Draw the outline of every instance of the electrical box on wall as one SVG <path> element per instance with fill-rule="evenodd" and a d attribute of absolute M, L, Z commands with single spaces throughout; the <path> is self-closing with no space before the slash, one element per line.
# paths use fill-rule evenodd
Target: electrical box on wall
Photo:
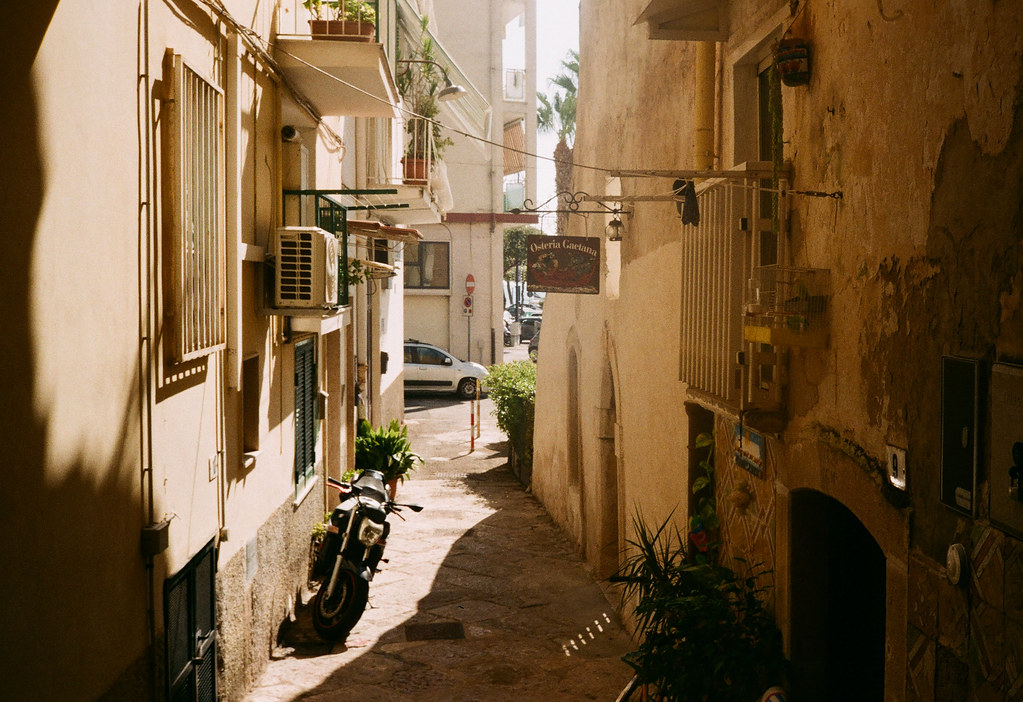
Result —
<path fill-rule="evenodd" d="M 979 424 L 980 398 L 980 362 L 975 359 L 947 356 L 942 358 L 941 375 L 941 430 L 940 497 L 942 503 L 969 516 L 975 515 L 978 453 L 977 435 Z"/>
<path fill-rule="evenodd" d="M 991 439 L 989 455 L 990 485 L 990 512 L 992 520 L 1018 534 L 1023 534 L 1023 447 L 1023 366 L 996 364 L 992 366 L 990 394 L 991 398 Z"/>

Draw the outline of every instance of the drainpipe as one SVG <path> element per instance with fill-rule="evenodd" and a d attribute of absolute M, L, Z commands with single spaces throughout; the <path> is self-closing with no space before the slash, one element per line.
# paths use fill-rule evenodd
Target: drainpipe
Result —
<path fill-rule="evenodd" d="M 153 440 L 154 429 L 156 358 L 153 340 L 155 326 L 152 307 L 154 299 L 155 273 L 153 244 L 154 228 L 154 215 L 151 201 L 155 194 L 153 187 L 152 133 L 153 127 L 152 103 L 154 82 L 151 77 L 149 0 L 145 0 L 140 9 L 140 37 L 141 73 L 137 84 L 140 92 L 141 112 L 140 116 L 141 153 L 139 193 L 140 234 L 138 267 L 139 281 L 139 369 L 139 405 L 141 417 L 140 446 L 141 480 L 144 527 L 155 522 L 155 490 Z M 160 679 L 157 651 L 156 596 L 155 557 L 147 553 L 143 558 L 146 575 L 146 624 L 148 639 L 151 693 L 159 697 Z"/>
<path fill-rule="evenodd" d="M 698 170 L 711 169 L 714 163 L 714 114 L 715 80 L 716 46 L 714 42 L 700 42 L 696 44 L 695 71 L 696 77 L 694 103 L 694 168 Z"/>

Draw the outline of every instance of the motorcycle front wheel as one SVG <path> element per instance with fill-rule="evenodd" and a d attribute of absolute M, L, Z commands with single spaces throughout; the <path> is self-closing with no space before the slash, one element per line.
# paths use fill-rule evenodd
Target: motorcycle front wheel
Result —
<path fill-rule="evenodd" d="M 368 598 L 368 583 L 346 564 L 338 571 L 338 580 L 333 594 L 330 598 L 326 597 L 328 580 L 322 584 L 313 601 L 312 621 L 315 629 L 320 637 L 329 641 L 338 641 L 344 639 L 360 619 L 366 607 Z"/>

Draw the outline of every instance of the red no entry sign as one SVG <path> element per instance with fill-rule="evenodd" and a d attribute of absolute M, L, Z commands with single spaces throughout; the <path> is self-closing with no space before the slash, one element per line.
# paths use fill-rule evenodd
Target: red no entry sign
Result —
<path fill-rule="evenodd" d="M 473 274 L 467 274 L 465 281 L 465 289 L 467 294 L 470 295 L 474 292 L 475 286 L 475 280 Z"/>

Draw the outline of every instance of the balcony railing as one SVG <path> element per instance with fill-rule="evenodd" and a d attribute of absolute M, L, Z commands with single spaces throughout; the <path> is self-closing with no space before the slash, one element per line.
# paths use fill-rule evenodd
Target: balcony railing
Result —
<path fill-rule="evenodd" d="M 306 9 L 302 0 L 282 0 L 278 6 L 278 34 L 289 35 L 310 35 L 315 38 L 336 40 L 341 39 L 364 41 L 381 41 L 381 28 L 384 23 L 380 0 L 367 0 L 379 21 L 374 23 L 372 34 L 365 34 L 365 29 L 356 26 L 354 22 L 345 25 L 341 24 L 344 18 L 334 16 L 325 4 L 319 16 L 325 22 L 335 22 L 333 25 L 311 24 L 316 18 L 310 10 Z"/>
<path fill-rule="evenodd" d="M 402 45 L 421 46 L 424 39 L 429 38 L 433 49 L 433 60 L 445 67 L 448 76 L 454 84 L 463 86 L 468 92 L 457 99 L 442 103 L 442 115 L 447 115 L 454 119 L 458 127 L 472 135 L 484 139 L 491 139 L 491 107 L 488 101 L 467 76 L 428 28 L 424 30 L 420 16 L 408 0 L 397 0 L 399 30 L 406 43 Z M 481 146 L 481 142 L 473 140 L 474 144 Z M 408 54 L 403 49 L 403 56 Z"/>
<path fill-rule="evenodd" d="M 698 197 L 701 219 L 699 226 L 684 226 L 682 248 L 682 307 L 680 354 L 681 379 L 695 389 L 719 399 L 729 406 L 739 407 L 741 394 L 741 380 L 736 362 L 743 343 L 741 313 L 746 282 L 749 276 L 752 245 L 749 233 L 742 230 L 740 222 L 751 213 L 755 200 L 753 191 L 744 184 L 716 179 L 702 183 Z"/>
<path fill-rule="evenodd" d="M 378 119 L 369 120 L 366 143 L 367 165 L 367 184 L 371 187 L 396 187 L 409 208 L 399 213 L 389 213 L 389 218 L 400 224 L 422 224 L 440 221 L 440 214 L 454 206 L 444 163 L 437 157 L 432 124 L 421 118 L 412 118 L 405 121 Z"/>
<path fill-rule="evenodd" d="M 773 412 L 780 408 L 785 377 L 785 359 L 779 336 L 763 338 L 748 330 L 757 322 L 753 316 L 744 317 L 744 312 L 767 312 L 765 296 L 760 307 L 748 305 L 751 280 L 765 280 L 760 289 L 767 293 L 766 271 L 779 269 L 774 264 L 785 255 L 787 224 L 787 201 L 766 181 L 757 179 L 752 172 L 749 178 L 710 179 L 697 186 L 701 223 L 682 227 L 682 288 L 680 340 L 680 379 L 687 383 L 691 394 L 736 412 L 758 411 Z"/>

